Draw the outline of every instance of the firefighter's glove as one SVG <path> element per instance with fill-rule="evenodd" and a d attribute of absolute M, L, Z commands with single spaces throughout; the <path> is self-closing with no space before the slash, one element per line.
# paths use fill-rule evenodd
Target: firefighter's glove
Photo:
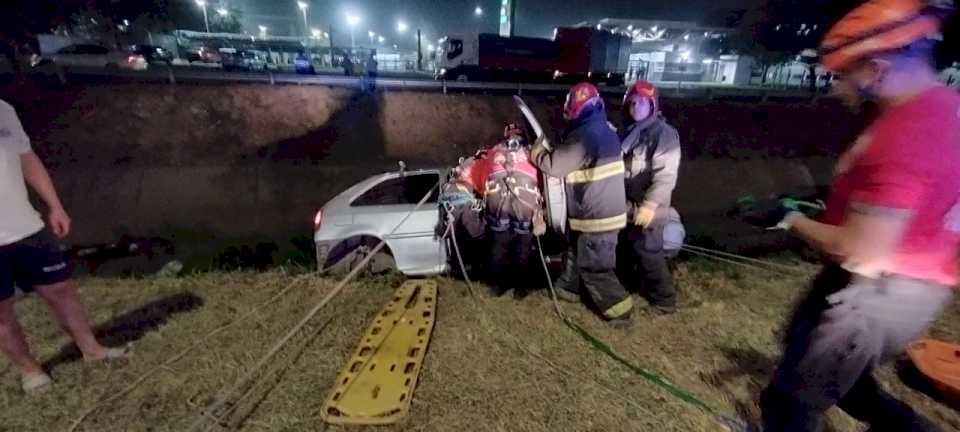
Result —
<path fill-rule="evenodd" d="M 635 205 L 634 209 L 633 224 L 634 225 L 645 229 L 649 227 L 653 221 L 656 215 L 656 209 L 654 206 L 647 204 Z"/>
<path fill-rule="evenodd" d="M 551 152 L 552 150 L 548 141 L 545 135 L 538 137 L 531 151 L 531 160 L 536 161 L 538 160 L 541 154 Z"/>
<path fill-rule="evenodd" d="M 535 215 L 532 222 L 532 232 L 534 236 L 539 237 L 543 236 L 547 232 L 547 227 L 545 219 L 542 211 L 538 211 Z"/>
<path fill-rule="evenodd" d="M 790 230 L 797 218 L 803 216 L 808 212 L 817 212 L 822 211 L 825 207 L 822 202 L 812 202 L 802 201 L 790 198 L 779 199 L 766 202 L 756 203 L 754 207 L 744 215 L 744 220 L 748 223 L 769 230 Z"/>

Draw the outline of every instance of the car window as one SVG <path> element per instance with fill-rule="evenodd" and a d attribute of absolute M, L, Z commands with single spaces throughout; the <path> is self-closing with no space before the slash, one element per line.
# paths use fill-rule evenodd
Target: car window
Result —
<path fill-rule="evenodd" d="M 417 204 L 430 191 L 431 195 L 427 202 L 432 203 L 437 202 L 438 191 L 435 187 L 439 181 L 439 174 L 421 174 L 419 175 L 410 175 L 385 181 L 380 183 L 356 199 L 350 205 L 354 207 L 372 206 Z"/>
<path fill-rule="evenodd" d="M 77 52 L 77 46 L 73 45 L 59 49 L 58 52 L 60 54 L 73 54 Z"/>

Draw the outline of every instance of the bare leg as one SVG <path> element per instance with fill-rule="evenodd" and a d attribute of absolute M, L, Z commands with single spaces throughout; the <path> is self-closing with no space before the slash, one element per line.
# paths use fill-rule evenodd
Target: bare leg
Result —
<path fill-rule="evenodd" d="M 0 349 L 15 365 L 20 370 L 23 375 L 35 375 L 43 372 L 42 368 L 30 352 L 29 346 L 27 345 L 24 333 L 16 318 L 15 307 L 15 299 L 11 297 L 0 302 Z"/>
<path fill-rule="evenodd" d="M 72 338 L 86 359 L 102 359 L 106 354 L 106 350 L 96 339 L 91 328 L 89 321 L 77 295 L 76 287 L 72 280 L 56 284 L 35 287 L 35 291 L 46 301 L 63 330 Z"/>

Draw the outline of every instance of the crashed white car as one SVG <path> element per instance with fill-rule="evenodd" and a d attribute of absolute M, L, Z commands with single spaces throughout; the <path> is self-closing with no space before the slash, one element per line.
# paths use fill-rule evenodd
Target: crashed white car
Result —
<path fill-rule="evenodd" d="M 350 271 L 383 239 L 387 246 L 372 260 L 371 269 L 375 273 L 393 268 L 408 276 L 427 276 L 448 272 L 450 265 L 447 243 L 436 235 L 440 214 L 438 207 L 439 188 L 435 187 L 446 178 L 446 171 L 438 169 L 407 171 L 402 170 L 373 176 L 354 185 L 331 200 L 316 214 L 314 238 L 318 267 L 324 273 Z M 562 183 L 548 184 L 545 190 L 548 206 L 548 224 L 562 232 L 566 215 Z M 429 191 L 432 195 L 416 212 L 417 205 Z"/>
<path fill-rule="evenodd" d="M 407 276 L 422 276 L 444 273 L 448 267 L 446 245 L 434 234 L 440 218 L 437 203 L 439 191 L 436 187 L 445 173 L 435 170 L 399 171 L 377 175 L 360 182 L 335 197 L 316 214 L 314 240 L 316 247 L 318 267 L 322 273 L 351 268 L 383 239 L 387 246 L 373 261 L 373 268 L 393 267 Z M 432 195 L 417 211 L 413 211 L 428 192 Z"/>

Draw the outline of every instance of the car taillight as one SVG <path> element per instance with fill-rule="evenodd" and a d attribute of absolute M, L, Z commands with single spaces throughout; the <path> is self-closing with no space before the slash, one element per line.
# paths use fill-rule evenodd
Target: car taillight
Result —
<path fill-rule="evenodd" d="M 139 62 L 140 56 L 132 55 L 128 57 L 127 61 L 131 64 Z"/>
<path fill-rule="evenodd" d="M 317 229 L 322 225 L 323 219 L 323 210 L 319 210 L 316 214 L 314 220 L 314 228 Z"/>

